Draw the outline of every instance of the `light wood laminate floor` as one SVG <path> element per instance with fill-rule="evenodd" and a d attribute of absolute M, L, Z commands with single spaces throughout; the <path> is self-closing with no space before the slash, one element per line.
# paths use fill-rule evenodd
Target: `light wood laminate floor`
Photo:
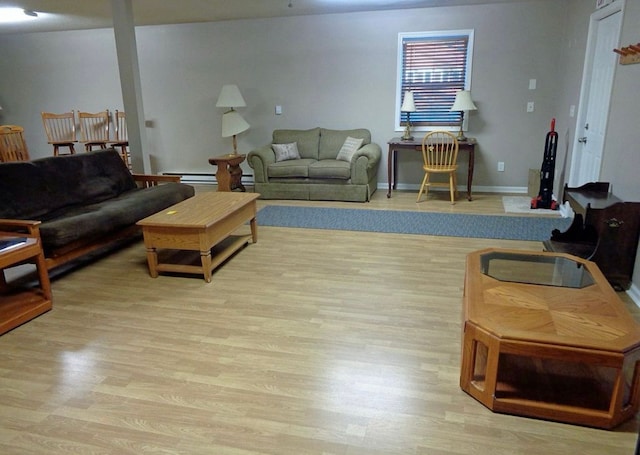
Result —
<path fill-rule="evenodd" d="M 54 310 L 0 337 L 0 454 L 213 454 L 334 455 L 555 454 L 631 455 L 634 449 L 638 424 L 635 419 L 611 431 L 601 430 L 493 413 L 459 389 L 461 342 L 461 301 L 466 253 L 489 246 L 541 250 L 540 242 L 509 241 L 265 227 L 259 227 L 260 241 L 245 248 L 215 272 L 209 285 L 199 277 L 161 276 L 155 279 L 148 276 L 144 245 L 141 241 L 68 273 L 59 273 L 53 278 Z M 259 205 L 292 204 L 375 209 L 426 210 L 461 213 L 502 214 L 501 195 L 475 194 L 472 202 L 462 199 L 452 207 L 445 192 L 416 205 L 414 192 L 396 192 L 390 200 L 379 190 L 370 204 L 259 201 Z M 619 294 L 636 316 L 639 312 L 625 294 Z"/>

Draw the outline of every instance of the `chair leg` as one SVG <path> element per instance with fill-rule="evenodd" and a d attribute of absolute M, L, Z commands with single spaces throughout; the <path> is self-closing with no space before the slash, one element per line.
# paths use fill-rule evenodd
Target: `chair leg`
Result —
<path fill-rule="evenodd" d="M 456 200 L 458 198 L 459 194 L 459 192 L 457 188 L 457 177 L 455 173 L 453 173 L 453 176 L 454 188 Z"/>
<path fill-rule="evenodd" d="M 455 178 L 452 172 L 449 176 L 449 185 L 450 189 L 451 205 L 455 204 Z"/>
<path fill-rule="evenodd" d="M 419 202 L 422 194 L 426 187 L 425 197 L 428 192 L 428 188 L 429 174 L 425 172 L 417 198 L 416 202 Z"/>

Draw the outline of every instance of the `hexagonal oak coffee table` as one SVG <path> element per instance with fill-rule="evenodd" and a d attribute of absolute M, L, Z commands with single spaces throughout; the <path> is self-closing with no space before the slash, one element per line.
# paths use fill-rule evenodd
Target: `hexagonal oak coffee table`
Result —
<path fill-rule="evenodd" d="M 464 325 L 460 385 L 462 389 L 493 411 L 603 428 L 611 428 L 634 416 L 640 404 L 639 393 L 640 326 L 630 314 L 595 264 L 567 254 L 492 249 L 470 253 L 467 258 L 464 297 Z"/>

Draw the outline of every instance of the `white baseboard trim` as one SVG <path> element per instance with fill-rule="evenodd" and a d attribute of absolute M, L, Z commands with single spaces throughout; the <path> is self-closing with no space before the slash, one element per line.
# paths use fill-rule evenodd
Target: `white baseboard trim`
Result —
<path fill-rule="evenodd" d="M 479 193 L 496 193 L 525 194 L 529 191 L 527 187 L 490 186 L 474 186 L 472 189 L 472 193 L 478 192 Z M 397 183 L 397 190 L 418 191 L 421 185 L 417 184 L 409 184 Z M 388 183 L 382 182 L 384 183 L 378 183 L 377 190 L 388 190 Z M 443 187 L 436 187 L 429 190 L 442 191 L 448 191 L 448 189 Z M 458 185 L 458 192 L 466 192 L 466 186 Z"/>
<path fill-rule="evenodd" d="M 627 295 L 631 298 L 636 305 L 636 306 L 640 307 L 640 289 L 637 285 L 632 283 L 630 289 L 626 291 Z"/>
<path fill-rule="evenodd" d="M 162 175 L 178 175 L 182 176 L 181 181 L 182 183 L 191 184 L 218 184 L 214 174 L 209 174 L 184 173 L 172 172 L 166 172 Z"/>
<path fill-rule="evenodd" d="M 165 172 L 164 175 L 182 175 L 182 183 L 193 184 L 218 184 L 214 174 L 186 173 L 174 172 Z M 484 193 L 524 194 L 528 193 L 528 187 L 494 186 L 473 186 L 471 192 Z M 397 183 L 397 190 L 418 191 L 421 185 L 417 184 L 411 184 Z M 243 175 L 242 180 L 243 184 L 254 185 L 253 175 Z M 388 183 L 384 182 L 379 182 L 377 186 L 378 191 L 388 190 Z M 466 192 L 466 186 L 462 185 L 458 185 L 458 192 Z M 435 191 L 449 191 L 445 188 L 436 188 L 431 189 Z"/>

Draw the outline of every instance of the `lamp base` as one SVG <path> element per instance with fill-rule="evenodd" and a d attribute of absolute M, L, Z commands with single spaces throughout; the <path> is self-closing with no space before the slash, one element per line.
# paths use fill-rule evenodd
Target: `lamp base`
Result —
<path fill-rule="evenodd" d="M 415 138 L 411 135 L 411 133 L 409 125 L 407 125 L 404 130 L 404 133 L 402 137 L 401 138 L 402 141 L 411 141 Z"/>
<path fill-rule="evenodd" d="M 461 112 L 461 116 L 460 127 L 458 134 L 456 138 L 459 141 L 466 141 L 467 138 L 464 136 L 463 129 L 464 116 L 465 112 L 463 111 L 459 111 Z"/>

